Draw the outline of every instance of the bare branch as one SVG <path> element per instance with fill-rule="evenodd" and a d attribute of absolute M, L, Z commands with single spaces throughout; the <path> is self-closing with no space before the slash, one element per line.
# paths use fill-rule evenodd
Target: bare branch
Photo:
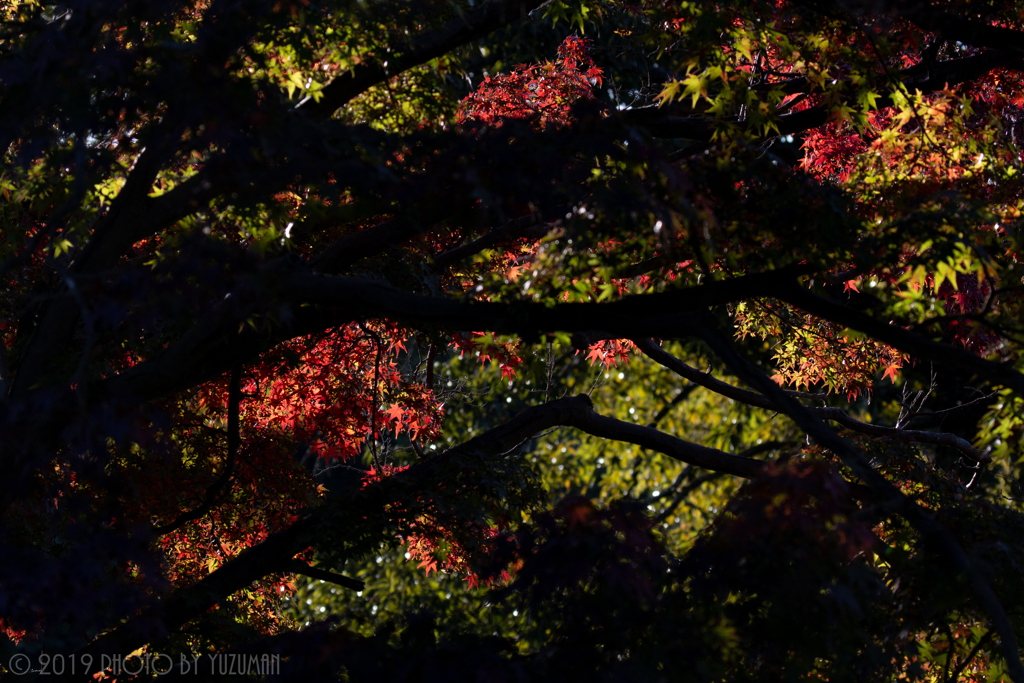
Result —
<path fill-rule="evenodd" d="M 985 633 L 964 659 L 957 667 L 952 674 L 951 680 L 956 681 L 960 680 L 959 676 L 987 642 L 990 641 L 995 632 L 993 629 Z"/>

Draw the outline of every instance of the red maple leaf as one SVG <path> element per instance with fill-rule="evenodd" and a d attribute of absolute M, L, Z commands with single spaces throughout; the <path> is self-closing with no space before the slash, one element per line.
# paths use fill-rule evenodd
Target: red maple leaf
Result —
<path fill-rule="evenodd" d="M 898 381 L 898 373 L 901 366 L 899 363 L 894 363 L 887 366 L 882 379 L 889 378 L 895 383 Z"/>
<path fill-rule="evenodd" d="M 396 423 L 401 424 L 406 410 L 398 404 L 391 404 L 389 408 L 385 411 L 389 418 L 395 421 Z"/>

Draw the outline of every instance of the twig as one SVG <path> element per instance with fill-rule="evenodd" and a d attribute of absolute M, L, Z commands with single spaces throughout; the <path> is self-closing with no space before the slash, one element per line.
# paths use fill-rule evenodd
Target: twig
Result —
<path fill-rule="evenodd" d="M 434 372 L 433 367 L 437 350 L 436 344 L 430 342 L 426 362 L 426 366 L 425 385 L 428 390 L 432 390 L 434 382 Z"/>
<path fill-rule="evenodd" d="M 380 338 L 377 334 L 364 324 L 360 323 L 360 326 L 364 331 L 375 343 L 374 385 L 371 393 L 372 397 L 372 401 L 370 409 L 371 427 L 370 438 L 369 442 L 371 454 L 375 469 L 379 473 L 382 471 L 376 443 L 377 436 L 376 419 L 378 402 L 379 372 L 381 356 L 381 342 Z"/>
<path fill-rule="evenodd" d="M 550 395 L 552 386 L 554 367 L 553 343 L 549 340 L 547 344 L 547 372 L 545 394 L 545 402 L 550 401 Z"/>

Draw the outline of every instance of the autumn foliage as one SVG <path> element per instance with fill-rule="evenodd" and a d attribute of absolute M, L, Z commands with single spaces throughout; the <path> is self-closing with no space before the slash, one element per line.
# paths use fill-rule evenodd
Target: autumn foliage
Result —
<path fill-rule="evenodd" d="M 0 672 L 47 674 L 54 655 L 98 662 L 92 671 L 60 671 L 64 679 L 134 680 L 102 656 L 274 654 L 284 668 L 248 679 L 357 680 L 1024 680 L 1016 634 L 1024 634 L 1024 483 L 1024 355 L 1020 228 L 1024 197 L 1024 16 L 1012 2 L 824 5 L 820 3 L 487 0 L 481 3 L 207 2 L 154 1 L 60 6 L 26 2 L 0 7 L 0 450 L 0 625 L 6 634 Z"/>

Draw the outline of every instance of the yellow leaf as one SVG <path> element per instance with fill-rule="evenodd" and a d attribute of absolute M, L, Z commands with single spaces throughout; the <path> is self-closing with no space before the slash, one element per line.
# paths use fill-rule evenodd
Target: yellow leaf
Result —
<path fill-rule="evenodd" d="M 666 83 L 661 92 L 656 98 L 659 102 L 659 106 L 670 103 L 679 96 L 679 91 L 681 83 L 677 80 L 673 80 L 667 83 Z"/>

